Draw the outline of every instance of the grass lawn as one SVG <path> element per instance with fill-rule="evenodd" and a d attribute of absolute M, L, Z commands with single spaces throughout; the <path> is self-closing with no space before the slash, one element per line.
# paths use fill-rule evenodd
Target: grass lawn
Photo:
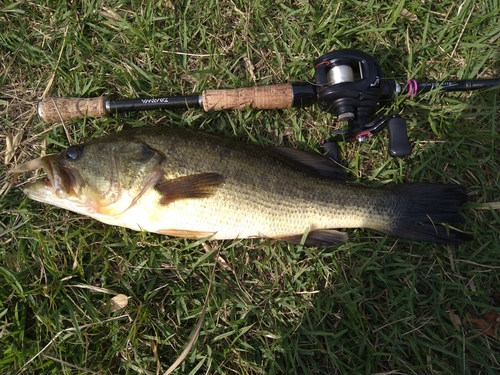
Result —
<path fill-rule="evenodd" d="M 232 88 L 313 80 L 313 60 L 324 54 L 342 48 L 356 48 L 377 57 L 386 76 L 403 81 L 412 77 L 434 80 L 500 77 L 500 0 L 325 1 L 219 0 L 179 1 L 171 0 L 0 1 L 0 269 L 0 374 L 163 374 L 182 352 L 201 315 L 207 291 L 211 285 L 205 320 L 196 343 L 175 373 L 188 374 L 500 374 L 500 348 L 497 318 L 500 312 L 500 153 L 498 88 L 460 93 L 431 92 L 414 99 L 400 98 L 381 109 L 383 113 L 397 113 L 406 118 L 414 152 L 406 159 L 392 159 L 387 152 L 387 132 L 381 132 L 366 142 L 340 145 L 352 179 L 372 185 L 421 181 L 465 184 L 471 197 L 464 212 L 468 221 L 462 228 L 474 235 L 474 241 L 460 247 L 398 240 L 373 231 L 349 230 L 349 243 L 337 248 L 316 249 L 267 240 L 193 241 L 111 227 L 70 212 L 26 199 L 19 184 L 37 179 L 41 174 L 25 174 L 10 191 L 8 168 L 44 154 L 130 126 L 154 125 L 196 128 L 258 144 L 278 144 L 314 151 L 341 124 L 315 105 L 305 109 L 233 111 L 206 113 L 199 109 L 145 112 L 99 119 L 74 120 L 61 124 L 41 123 L 36 114 L 36 102 L 43 96 L 110 96 L 114 98 L 202 93 L 205 89 Z M 120 293 L 129 304 L 120 309 L 110 308 L 112 299 Z"/>

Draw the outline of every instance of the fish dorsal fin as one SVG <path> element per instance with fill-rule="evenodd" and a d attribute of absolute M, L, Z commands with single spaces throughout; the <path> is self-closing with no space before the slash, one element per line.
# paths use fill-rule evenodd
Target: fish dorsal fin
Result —
<path fill-rule="evenodd" d="M 162 196 L 160 203 L 164 205 L 168 204 L 176 200 L 182 199 L 199 198 L 205 198 L 214 195 L 218 187 L 222 184 L 224 179 L 222 175 L 215 173 L 202 173 L 200 174 L 189 175 L 171 179 L 161 179 L 154 187 Z"/>
<path fill-rule="evenodd" d="M 308 233 L 304 243 L 307 246 L 315 246 L 320 247 L 337 246 L 341 245 L 347 242 L 348 237 L 346 233 L 335 230 L 326 229 L 324 230 L 313 230 Z M 304 234 L 299 234 L 278 238 L 284 240 L 291 243 L 297 244 L 301 244 Z"/>
<path fill-rule="evenodd" d="M 275 152 L 288 158 L 297 163 L 306 169 L 313 172 L 322 177 L 343 181 L 347 179 L 342 166 L 338 163 L 323 155 L 292 148 L 284 147 L 271 147 L 270 149 Z"/>

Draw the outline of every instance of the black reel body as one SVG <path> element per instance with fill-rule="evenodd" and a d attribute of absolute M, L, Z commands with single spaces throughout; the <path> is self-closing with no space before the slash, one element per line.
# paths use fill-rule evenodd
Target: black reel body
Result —
<path fill-rule="evenodd" d="M 351 120 L 370 117 L 377 106 L 381 93 L 380 80 L 382 76 L 381 68 L 376 60 L 364 52 L 352 50 L 339 50 L 323 56 L 315 61 L 315 81 L 318 86 L 317 93 L 319 106 L 322 110 L 336 114 L 340 121 Z"/>
<path fill-rule="evenodd" d="M 384 80 L 380 66 L 373 57 L 363 52 L 351 49 L 334 51 L 319 58 L 315 62 L 315 81 L 317 88 L 317 94 L 318 104 L 321 109 L 335 114 L 340 121 L 348 121 L 348 130 L 334 131 L 337 136 L 345 136 L 349 139 L 362 141 L 387 126 L 389 131 L 389 152 L 391 156 L 402 157 L 411 154 L 411 146 L 408 139 L 405 120 L 398 116 L 391 116 L 384 118 L 371 119 L 378 109 L 380 101 L 393 98 L 398 89 L 394 80 Z"/>

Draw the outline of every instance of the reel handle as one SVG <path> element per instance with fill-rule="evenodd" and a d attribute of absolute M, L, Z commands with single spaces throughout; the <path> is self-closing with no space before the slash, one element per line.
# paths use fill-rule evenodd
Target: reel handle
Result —
<path fill-rule="evenodd" d="M 387 120 L 388 138 L 389 138 L 388 143 L 389 154 L 394 157 L 403 157 L 408 155 L 412 152 L 412 148 L 408 138 L 407 131 L 407 125 L 405 119 L 399 116 L 393 116 Z"/>

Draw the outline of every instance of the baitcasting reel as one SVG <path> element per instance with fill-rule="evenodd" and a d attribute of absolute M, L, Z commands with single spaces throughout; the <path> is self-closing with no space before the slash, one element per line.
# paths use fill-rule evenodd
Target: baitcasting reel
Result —
<path fill-rule="evenodd" d="M 387 127 L 389 134 L 389 152 L 391 156 L 398 157 L 408 156 L 411 152 L 411 148 L 406 129 L 406 121 L 398 115 L 394 115 L 372 119 L 379 106 L 381 100 L 392 99 L 396 94 L 401 92 L 401 87 L 395 80 L 383 80 L 383 75 L 379 64 L 374 58 L 364 52 L 353 50 L 339 50 L 322 56 L 315 61 L 315 79 L 318 104 L 321 109 L 335 114 L 340 121 L 346 121 L 348 125 L 348 130 L 336 130 L 334 134 L 361 141 Z"/>

